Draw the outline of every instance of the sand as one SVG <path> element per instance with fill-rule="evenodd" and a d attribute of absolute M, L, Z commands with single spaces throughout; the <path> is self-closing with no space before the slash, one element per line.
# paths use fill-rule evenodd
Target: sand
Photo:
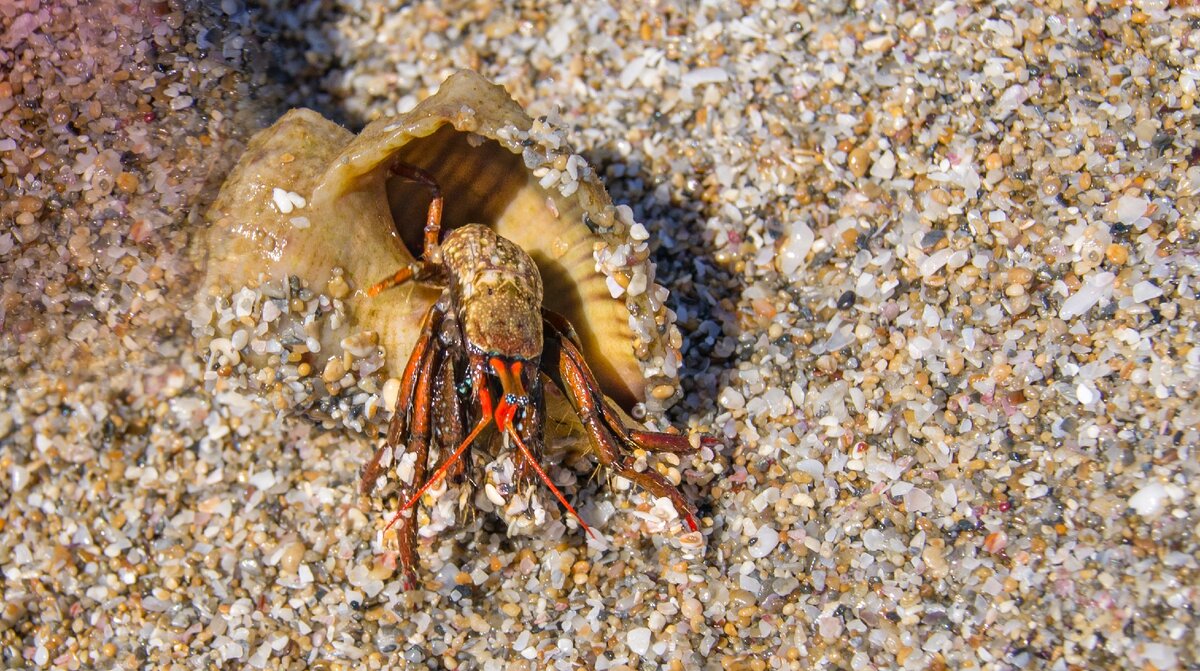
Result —
<path fill-rule="evenodd" d="M 11 668 L 1181 669 L 1197 667 L 1199 350 L 1196 340 L 1200 173 L 1196 122 L 1197 34 L 1194 9 L 1175 2 L 954 5 L 721 3 L 624 9 L 608 4 L 389 3 L 93 2 L 18 0 L 0 5 L 0 472 L 5 494 L 0 522 L 0 659 Z M 452 523 L 421 544 L 422 586 L 404 593 L 377 530 L 390 512 L 359 500 L 358 470 L 376 445 L 378 422 L 325 428 L 283 406 L 206 382 L 207 351 L 192 338 L 198 269 L 192 250 L 207 205 L 250 136 L 293 106 L 309 106 L 352 128 L 410 108 L 458 68 L 472 68 L 504 86 L 532 114 L 556 123 L 646 231 L 683 338 L 682 401 L 649 423 L 716 435 L 720 448 L 676 461 L 650 456 L 646 466 L 675 475 L 700 510 L 701 538 L 689 537 L 658 501 L 579 458 L 554 464 L 551 473 L 603 540 L 589 543 L 545 489 L 538 493 L 545 522 L 516 530 L 500 512 L 470 509 L 476 493 L 452 489 L 424 507 Z"/>

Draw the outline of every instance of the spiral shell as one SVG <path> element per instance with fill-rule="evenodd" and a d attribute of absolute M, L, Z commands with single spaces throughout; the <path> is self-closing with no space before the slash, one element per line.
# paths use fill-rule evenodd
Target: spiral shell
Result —
<path fill-rule="evenodd" d="M 526 250 L 537 264 L 545 287 L 545 306 L 565 316 L 578 331 L 585 355 L 606 393 L 628 410 L 643 402 L 650 411 L 659 410 L 677 396 L 678 338 L 671 313 L 662 305 L 667 291 L 655 284 L 643 227 L 634 224 L 628 207 L 615 207 L 592 167 L 568 149 L 561 131 L 528 117 L 502 88 L 467 70 L 447 78 L 438 92 L 405 114 L 372 122 L 357 137 L 311 110 L 295 109 L 253 138 L 209 212 L 211 226 L 200 239 L 206 260 L 201 302 L 226 306 L 241 288 L 301 283 L 320 293 L 333 282 L 343 289 L 334 301 L 346 320 L 303 325 L 325 361 L 342 355 L 348 332 L 373 332 L 383 348 L 383 374 L 398 377 L 417 338 L 421 317 L 440 293 L 437 289 L 410 282 L 372 298 L 364 289 L 415 259 L 430 197 L 425 187 L 391 177 L 389 167 L 399 160 L 433 173 L 445 195 L 445 229 L 481 222 Z M 263 354 L 241 342 L 240 360 L 261 359 Z M 219 330 L 209 326 L 200 329 L 215 338 Z"/>

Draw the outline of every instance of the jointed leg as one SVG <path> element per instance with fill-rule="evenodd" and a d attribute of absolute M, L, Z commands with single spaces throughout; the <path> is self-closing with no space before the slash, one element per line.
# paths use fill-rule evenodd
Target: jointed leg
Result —
<path fill-rule="evenodd" d="M 403 374 L 401 387 L 385 441 L 362 470 L 360 489 L 364 495 L 369 493 L 383 470 L 382 458 L 388 449 L 393 453 L 392 463 L 398 463 L 402 456 L 401 451 L 415 455 L 412 482 L 399 484 L 399 500 L 404 502 L 415 487 L 423 481 L 428 464 L 428 455 L 431 436 L 431 409 L 435 370 L 442 357 L 434 342 L 434 335 L 443 315 L 436 304 L 425 316 L 420 336 Z M 398 545 L 398 558 L 406 590 L 416 585 L 416 515 L 404 516 L 401 509 L 387 526 L 397 525 Z"/>
<path fill-rule="evenodd" d="M 522 360 L 509 361 L 499 357 L 472 357 L 470 363 L 475 395 L 484 418 L 482 425 L 492 418 L 503 437 L 515 445 L 520 456 L 517 461 L 516 481 L 520 484 L 532 478 L 534 472 L 588 534 L 592 535 L 591 530 L 574 509 L 539 464 L 542 444 L 544 409 L 539 369 L 532 367 L 527 368 Z M 493 375 L 499 380 L 501 396 L 494 406 L 488 381 Z"/>
<path fill-rule="evenodd" d="M 454 361 L 448 356 L 442 363 L 438 371 L 433 397 L 433 409 L 438 420 L 435 429 L 435 440 L 441 451 L 441 460 L 439 469 L 444 465 L 452 450 L 461 444 L 465 433 L 465 424 L 462 404 L 456 388 Z M 466 470 L 470 462 L 469 453 L 464 453 L 447 471 L 447 477 L 455 478 L 461 476 Z"/>
<path fill-rule="evenodd" d="M 529 397 L 531 402 L 520 410 L 521 417 L 515 428 L 533 459 L 516 459 L 514 481 L 518 487 L 524 487 L 537 476 L 537 467 L 542 458 L 544 443 L 544 403 L 541 390 L 531 386 Z M 533 377 L 533 385 L 540 386 L 540 373 Z"/>
<path fill-rule="evenodd" d="M 598 392 L 595 392 L 606 425 L 627 448 L 637 447 L 652 453 L 668 453 L 684 455 L 696 452 L 697 448 L 693 446 L 686 435 L 639 430 L 626 426 L 620 415 L 613 407 L 610 401 Z M 590 374 L 578 350 L 574 350 L 566 355 L 571 358 L 573 365 Z M 715 444 L 716 440 L 704 436 L 701 440 L 702 444 Z"/>
<path fill-rule="evenodd" d="M 428 187 L 433 195 L 427 214 L 427 219 L 424 230 L 424 246 L 422 257 L 426 262 L 433 261 L 439 244 L 443 201 L 441 190 L 435 178 L 429 173 L 422 169 L 410 164 L 402 163 L 392 164 L 391 171 L 395 175 L 421 184 Z"/>
<path fill-rule="evenodd" d="M 694 512 L 690 504 L 680 491 L 668 480 L 656 471 L 649 469 L 642 471 L 637 471 L 633 466 L 632 459 L 625 457 L 621 460 L 610 465 L 618 475 L 625 477 L 656 497 L 666 497 L 670 499 L 678 514 L 683 520 L 689 531 L 698 531 L 698 526 Z"/>
<path fill-rule="evenodd" d="M 435 334 L 441 326 L 443 308 L 436 303 L 426 314 L 419 338 L 401 377 L 401 387 L 385 443 L 363 468 L 360 485 L 363 495 L 370 492 L 383 469 L 381 462 L 386 450 L 392 450 L 394 464 L 401 458 L 396 452 L 402 446 L 416 457 L 411 482 L 401 482 L 399 489 L 400 508 L 387 526 L 397 526 L 398 558 L 405 588 L 410 589 L 416 585 L 416 514 L 408 510 L 416 499 L 430 484 L 426 479 L 429 449 L 433 434 L 432 416 L 435 395 L 440 397 L 439 408 L 451 403 L 457 411 L 457 398 L 453 391 L 453 366 L 442 366 L 442 353 L 435 342 Z M 402 268 L 393 275 L 368 288 L 367 293 L 372 297 L 387 289 L 411 280 L 421 281 L 435 278 L 439 271 L 439 241 L 443 202 L 440 188 L 432 175 L 413 165 L 398 163 L 391 167 L 393 174 L 429 186 L 433 195 L 427 215 L 421 261 Z M 444 370 L 450 371 L 449 396 L 445 394 Z M 448 430 L 461 432 L 461 421 Z"/>
<path fill-rule="evenodd" d="M 475 392 L 480 401 L 482 412 L 482 416 L 471 431 L 459 444 L 455 450 L 444 457 L 436 470 L 404 504 L 397 515 L 414 506 L 422 495 L 446 475 L 474 441 L 493 421 L 491 400 L 486 385 L 486 381 L 478 380 L 474 386 Z"/>
<path fill-rule="evenodd" d="M 538 463 L 539 457 L 526 443 L 514 427 L 509 426 L 509 431 L 523 458 L 521 463 L 531 468 L 547 486 L 558 500 L 577 521 L 586 533 L 590 536 L 595 536 L 590 528 L 549 477 Z"/>
<path fill-rule="evenodd" d="M 508 434 L 516 445 L 521 458 L 517 460 L 515 479 L 520 486 L 533 479 L 534 473 L 544 482 L 563 507 L 574 517 L 585 532 L 590 536 L 595 536 L 590 528 L 553 482 L 539 464 L 542 454 L 544 422 L 543 417 L 544 411 L 541 391 L 535 386 L 540 385 L 539 375 L 533 375 L 529 404 L 519 407 L 521 418 L 518 422 L 513 419 L 518 412 L 518 406 L 509 406 L 497 409 L 497 414 L 503 418 L 497 422 L 500 429 Z"/>
<path fill-rule="evenodd" d="M 598 386 L 580 350 L 579 339 L 574 329 L 566 319 L 552 311 L 543 309 L 544 325 L 548 340 L 555 339 L 561 344 L 562 356 L 569 357 L 574 366 L 582 370 L 599 407 L 605 424 L 628 449 L 638 448 L 655 453 L 692 454 L 696 449 L 686 435 L 644 431 L 628 427 L 619 413 L 599 391 Z M 717 440 L 706 436 L 701 438 L 701 443 L 713 447 L 717 445 Z"/>
<path fill-rule="evenodd" d="M 368 295 L 373 297 L 385 290 L 414 279 L 418 281 L 429 279 L 436 275 L 439 261 L 439 245 L 443 204 L 443 196 L 435 178 L 427 172 L 413 165 L 402 163 L 396 163 L 390 168 L 393 174 L 429 187 L 433 195 L 427 214 L 427 219 L 424 229 L 423 248 L 420 262 L 403 267 L 392 276 L 378 282 L 367 289 Z"/>
<path fill-rule="evenodd" d="M 406 590 L 416 586 L 416 543 L 417 517 L 415 511 L 408 511 L 404 502 L 410 500 L 413 491 L 424 481 L 428 463 L 428 456 L 432 433 L 432 393 L 435 382 L 434 372 L 441 356 L 437 349 L 431 349 L 430 354 L 422 358 L 413 402 L 411 427 L 407 439 L 407 451 L 416 454 L 411 482 L 401 482 L 398 491 L 398 500 L 401 505 L 387 527 L 397 526 L 398 558 Z"/>
<path fill-rule="evenodd" d="M 664 477 L 653 470 L 637 471 L 634 467 L 634 459 L 627 452 L 632 444 L 650 450 L 664 451 L 664 446 L 678 452 L 689 452 L 693 450 L 683 436 L 640 431 L 632 432 L 621 423 L 615 412 L 608 408 L 596 381 L 573 342 L 568 338 L 561 337 L 549 321 L 542 363 L 544 372 L 564 390 L 592 441 L 600 461 L 653 495 L 670 499 L 689 530 L 694 531 L 698 528 L 692 507 L 680 491 Z"/>
<path fill-rule="evenodd" d="M 416 277 L 422 273 L 423 266 L 418 263 L 403 267 L 392 276 L 378 282 L 367 289 L 368 296 L 373 297 L 386 290 L 404 283 Z"/>
<path fill-rule="evenodd" d="M 437 304 L 425 314 L 420 331 L 420 335 L 401 376 L 401 387 L 389 426 L 386 441 L 374 454 L 372 458 L 361 471 L 360 492 L 364 495 L 369 494 L 382 471 L 381 460 L 388 449 L 393 450 L 393 462 L 400 456 L 395 454 L 396 447 L 406 442 L 406 433 L 410 413 L 413 409 L 413 401 L 419 380 L 421 368 L 425 359 L 433 356 L 433 338 L 443 316 Z"/>

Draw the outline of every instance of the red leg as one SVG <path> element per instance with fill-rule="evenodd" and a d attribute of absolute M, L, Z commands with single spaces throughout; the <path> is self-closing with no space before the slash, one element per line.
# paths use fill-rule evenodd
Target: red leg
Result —
<path fill-rule="evenodd" d="M 439 272 L 439 245 L 442 213 L 443 209 L 443 197 L 436 179 L 429 173 L 413 165 L 402 163 L 396 163 L 391 168 L 392 173 L 399 177 L 417 182 L 430 188 L 433 195 L 427 214 L 427 219 L 424 230 L 423 248 L 420 262 L 401 268 L 392 276 L 378 282 L 367 289 L 368 296 L 373 297 L 386 290 L 410 280 L 423 281 L 436 277 Z"/>
<path fill-rule="evenodd" d="M 407 501 L 402 507 L 401 511 L 407 510 L 416 504 L 420 497 L 431 487 L 446 475 L 473 442 L 493 420 L 493 405 L 487 383 L 487 378 L 477 361 L 470 364 L 474 369 L 472 373 L 473 385 L 473 391 L 480 405 L 480 418 L 471 431 L 459 444 L 455 450 L 444 458 L 434 473 Z"/>
<path fill-rule="evenodd" d="M 427 186 L 433 195 L 427 215 L 427 220 L 424 230 L 424 246 L 422 257 L 425 261 L 433 261 L 439 243 L 443 201 L 441 190 L 435 178 L 429 173 L 422 169 L 410 164 L 402 163 L 395 163 L 391 168 L 392 174 Z"/>
<path fill-rule="evenodd" d="M 597 390 L 596 394 L 605 424 L 629 450 L 635 447 L 651 452 L 659 453 L 690 454 L 695 452 L 697 448 L 693 446 L 687 436 L 679 434 L 646 431 L 627 427 L 620 414 Z M 574 365 L 584 371 L 593 389 L 599 390 L 580 350 L 579 339 L 572 325 L 563 317 L 552 311 L 543 309 L 544 322 L 549 326 L 546 331 L 557 334 L 559 341 L 565 343 L 562 354 L 571 358 Z M 720 442 L 705 435 L 701 440 L 701 444 L 715 448 Z"/>
<path fill-rule="evenodd" d="M 421 367 L 424 359 L 433 355 L 432 343 L 435 332 L 441 322 L 442 312 L 436 304 L 425 315 L 418 340 L 401 376 L 401 387 L 389 426 L 386 441 L 375 453 L 361 471 L 360 494 L 368 495 L 382 472 L 381 460 L 388 449 L 393 450 L 393 462 L 399 457 L 394 453 L 398 446 L 405 442 L 409 416 L 413 409 L 412 403 L 419 380 Z"/>
<path fill-rule="evenodd" d="M 543 400 L 539 371 L 531 368 L 526 375 L 522 375 L 523 364 L 514 364 L 515 374 L 522 377 L 521 387 L 528 390 L 526 397 L 529 401 L 523 406 L 511 403 L 506 396 L 496 408 L 495 415 L 498 430 L 508 435 L 517 446 L 520 457 L 517 461 L 516 481 L 520 487 L 537 475 L 551 491 L 560 503 L 578 522 L 585 532 L 594 538 L 594 534 L 539 464 L 542 452 L 544 423 Z M 518 420 L 514 419 L 519 412 L 522 417 Z"/>
<path fill-rule="evenodd" d="M 693 509 L 681 492 L 669 481 L 654 470 L 635 471 L 633 458 L 628 453 L 628 444 L 641 446 L 663 444 L 679 448 L 679 441 L 673 435 L 638 431 L 636 437 L 630 434 L 611 409 L 606 408 L 605 401 L 596 381 L 573 342 L 569 338 L 561 337 L 552 323 L 547 322 L 547 334 L 543 357 L 543 371 L 564 390 L 592 441 L 600 461 L 653 495 L 670 499 L 689 530 L 694 531 L 698 529 Z"/>
<path fill-rule="evenodd" d="M 521 409 L 521 417 L 514 427 L 532 459 L 520 458 L 516 460 L 516 471 L 514 475 L 514 481 L 518 488 L 523 487 L 537 477 L 538 465 L 542 457 L 544 444 L 544 405 L 540 379 L 540 372 L 534 371 L 531 384 L 527 386 L 529 403 Z"/>
<path fill-rule="evenodd" d="M 552 492 L 558 500 L 578 522 L 585 532 L 590 536 L 595 537 L 589 526 L 583 520 L 562 494 L 538 463 L 538 457 L 526 444 L 514 427 L 510 423 L 507 430 L 517 446 L 520 453 L 523 457 L 523 463 L 527 464 L 542 480 Z"/>
<path fill-rule="evenodd" d="M 627 446 L 637 447 L 652 453 L 689 454 L 695 453 L 696 449 L 688 438 L 680 433 L 663 433 L 659 431 L 644 431 L 628 427 L 608 400 L 601 396 L 600 405 L 607 427 Z M 715 439 L 704 436 L 699 440 L 710 447 L 716 444 Z M 582 358 L 571 362 L 578 366 L 586 366 Z M 581 354 L 575 351 L 575 355 Z"/>
<path fill-rule="evenodd" d="M 434 372 L 442 357 L 434 342 L 434 334 L 441 322 L 442 312 L 437 304 L 426 314 L 420 337 L 402 375 L 402 384 L 385 442 L 363 469 L 360 489 L 365 495 L 370 492 L 383 469 L 381 462 L 386 449 L 393 452 L 392 464 L 397 463 L 401 457 L 401 450 L 415 454 L 413 477 L 410 483 L 401 482 L 398 491 L 399 501 L 406 501 L 414 488 L 424 480 L 428 465 L 428 454 L 432 431 L 431 426 L 432 392 L 435 379 Z M 389 523 L 388 527 L 397 526 L 398 558 L 405 589 L 412 589 L 416 584 L 416 514 L 403 515 L 401 510 Z"/>
<path fill-rule="evenodd" d="M 422 266 L 418 264 L 415 264 L 401 268 L 393 276 L 380 281 L 368 288 L 367 291 L 368 296 L 373 297 L 377 296 L 381 292 L 408 281 L 421 273 Z"/>
<path fill-rule="evenodd" d="M 474 428 L 460 444 L 457 449 L 444 459 L 441 464 L 431 477 L 410 497 L 397 514 L 397 519 L 405 511 L 414 506 L 423 494 L 447 474 L 459 458 L 487 426 L 491 423 L 492 419 L 491 415 L 484 415 Z"/>
<path fill-rule="evenodd" d="M 407 451 L 416 455 L 411 482 L 401 482 L 398 491 L 398 501 L 403 502 L 408 499 L 415 487 L 424 480 L 428 462 L 428 455 L 432 432 L 431 410 L 432 406 L 431 395 L 434 382 L 438 351 L 434 350 L 433 355 L 425 357 L 422 362 L 415 394 L 411 428 L 407 442 Z M 410 589 L 416 586 L 416 567 L 417 563 L 416 546 L 417 514 L 401 506 L 387 526 L 397 526 L 398 556 L 405 589 Z"/>
<path fill-rule="evenodd" d="M 465 433 L 465 424 L 462 405 L 456 386 L 454 360 L 448 356 L 441 364 L 437 374 L 437 381 L 434 389 L 433 404 L 434 411 L 438 419 L 435 429 L 435 441 L 441 451 L 442 462 L 438 464 L 439 471 L 453 450 L 461 444 Z M 447 476 L 453 478 L 461 477 L 468 467 L 470 462 L 469 453 L 464 453 L 447 472 Z"/>

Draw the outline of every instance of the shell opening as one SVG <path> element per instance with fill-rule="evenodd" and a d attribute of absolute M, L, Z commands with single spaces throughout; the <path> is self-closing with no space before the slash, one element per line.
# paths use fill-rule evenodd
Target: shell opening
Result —
<path fill-rule="evenodd" d="M 582 222 L 583 210 L 573 199 L 563 197 L 543 187 L 525 166 L 521 155 L 515 154 L 498 142 L 444 125 L 430 135 L 408 141 L 391 159 L 418 167 L 435 177 L 444 196 L 442 239 L 449 230 L 473 223 L 486 225 L 523 248 L 537 264 L 545 287 L 544 306 L 564 316 L 574 327 L 583 343 L 595 343 L 601 338 L 584 307 L 585 297 L 580 289 L 588 281 L 597 282 L 591 237 Z M 423 227 L 432 195 L 427 187 L 400 177 L 389 177 L 386 184 L 389 205 L 397 233 L 413 257 L 421 257 Z M 590 362 L 601 380 L 620 380 L 621 374 L 601 358 Z M 626 389 L 614 388 L 608 390 L 623 403 L 633 403 L 633 394 Z"/>
<path fill-rule="evenodd" d="M 443 235 L 453 229 L 471 223 L 480 223 L 493 227 L 526 184 L 522 159 L 494 141 L 444 125 L 431 135 L 414 139 L 399 149 L 394 156 L 395 161 L 417 166 L 433 175 L 446 196 L 442 220 Z M 397 230 L 413 257 L 420 258 L 422 250 L 422 231 L 431 198 L 429 189 L 420 184 L 398 177 L 390 177 L 387 183 L 388 202 Z"/>

